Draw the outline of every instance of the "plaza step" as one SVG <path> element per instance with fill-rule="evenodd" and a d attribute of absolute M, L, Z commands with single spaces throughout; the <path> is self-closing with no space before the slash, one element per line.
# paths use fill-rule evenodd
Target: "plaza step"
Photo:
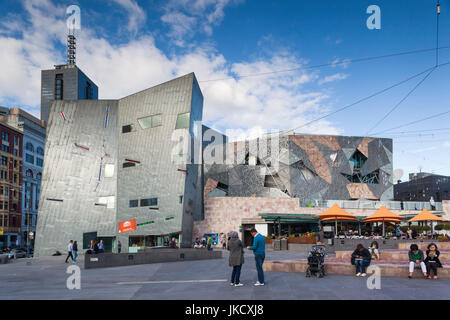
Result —
<path fill-rule="evenodd" d="M 398 249 L 401 250 L 409 250 L 412 243 L 414 243 L 418 245 L 419 249 L 423 250 L 427 250 L 427 248 L 430 243 L 431 242 L 400 242 L 398 245 Z M 450 242 L 436 242 L 438 241 L 434 242 L 437 246 L 439 251 L 450 251 Z"/>
<path fill-rule="evenodd" d="M 295 260 L 281 260 L 265 261 L 263 267 L 266 272 L 290 272 L 305 273 L 308 266 L 307 259 L 299 259 Z M 376 265 L 380 268 L 381 276 L 392 277 L 407 277 L 409 272 L 408 265 L 408 261 L 393 261 L 388 260 L 384 261 L 375 261 L 370 265 Z M 324 263 L 325 269 L 328 274 L 355 275 L 355 266 L 350 263 L 349 259 L 330 258 L 326 258 Z M 443 268 L 438 268 L 438 274 L 440 278 L 450 278 L 450 266 L 448 262 L 443 262 Z M 414 278 L 424 278 L 419 268 L 415 268 L 414 273 Z"/>
<path fill-rule="evenodd" d="M 409 260 L 408 251 L 410 250 L 385 249 L 387 250 L 381 250 L 379 251 L 380 255 L 380 261 L 386 260 L 390 260 L 407 261 Z M 335 253 L 335 257 L 339 259 L 345 259 L 349 261 L 350 261 L 351 257 L 351 255 L 353 251 L 336 251 Z M 443 251 L 439 250 L 440 252 L 440 260 L 443 261 L 450 261 L 450 251 Z"/>

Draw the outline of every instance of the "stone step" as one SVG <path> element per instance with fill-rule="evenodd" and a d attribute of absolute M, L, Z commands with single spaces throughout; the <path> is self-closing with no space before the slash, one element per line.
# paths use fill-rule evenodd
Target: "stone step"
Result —
<path fill-rule="evenodd" d="M 305 273 L 308 266 L 306 259 L 300 259 L 296 260 L 283 260 L 265 261 L 263 267 L 266 272 L 292 272 Z M 371 264 L 379 267 L 381 272 L 381 276 L 392 277 L 407 277 L 409 272 L 407 261 L 386 262 L 378 261 Z M 325 260 L 325 269 L 328 274 L 355 275 L 355 266 L 350 264 L 350 262 L 339 259 L 329 258 Z M 443 268 L 438 268 L 438 274 L 439 278 L 450 278 L 450 265 L 444 265 Z M 423 278 L 420 268 L 415 268 L 414 275 L 415 278 Z"/>
<path fill-rule="evenodd" d="M 397 250 L 388 249 L 384 250 L 379 250 L 380 256 L 380 260 L 390 260 L 406 261 L 410 260 L 408 254 L 409 250 Z M 352 252 L 354 251 L 336 251 L 335 253 L 335 257 L 341 259 L 345 259 L 349 261 L 350 261 Z M 440 251 L 440 260 L 443 261 L 450 261 L 450 251 Z"/>
<path fill-rule="evenodd" d="M 410 245 L 414 243 L 418 245 L 419 249 L 423 250 L 427 250 L 427 248 L 430 243 L 431 242 L 402 242 L 398 244 L 398 249 L 401 250 L 408 250 L 410 249 Z M 439 251 L 450 251 L 450 242 L 434 242 L 437 246 Z"/>

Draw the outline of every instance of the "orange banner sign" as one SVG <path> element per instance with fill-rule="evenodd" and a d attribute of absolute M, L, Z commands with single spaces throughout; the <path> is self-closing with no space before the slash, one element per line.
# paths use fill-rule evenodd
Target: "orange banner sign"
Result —
<path fill-rule="evenodd" d="M 136 219 L 132 219 L 134 220 L 129 220 L 121 222 L 119 222 L 119 233 L 124 233 L 134 231 L 136 231 Z"/>

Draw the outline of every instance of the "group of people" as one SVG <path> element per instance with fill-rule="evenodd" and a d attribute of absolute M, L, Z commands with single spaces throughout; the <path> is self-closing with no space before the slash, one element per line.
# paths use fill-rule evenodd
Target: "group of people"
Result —
<path fill-rule="evenodd" d="M 201 241 L 200 242 L 199 238 L 196 238 L 193 244 L 193 247 L 196 248 L 207 248 L 208 250 L 212 250 L 212 240 L 211 236 L 207 236 L 209 237 L 203 237 Z"/>
<path fill-rule="evenodd" d="M 420 266 L 421 269 L 425 278 L 430 279 L 432 278 L 432 272 L 434 279 L 438 279 L 438 274 L 437 269 L 442 267 L 439 257 L 440 253 L 436 244 L 434 243 L 430 243 L 427 248 L 425 255 L 424 255 L 423 251 L 418 248 L 417 244 L 413 244 L 410 246 L 409 257 L 409 273 L 408 277 L 411 278 L 413 277 L 413 272 L 416 265 Z"/>
<path fill-rule="evenodd" d="M 409 258 L 409 271 L 408 278 L 412 278 L 415 266 L 419 266 L 421 269 L 423 274 L 426 279 L 438 279 L 438 271 L 437 269 L 442 267 L 439 257 L 440 253 L 436 244 L 434 243 L 430 243 L 427 248 L 425 254 L 419 248 L 417 244 L 411 244 L 408 254 Z M 375 241 L 371 243 L 370 248 L 364 248 L 363 244 L 358 244 L 351 256 L 351 261 L 352 265 L 355 265 L 356 272 L 356 276 L 366 277 L 366 269 L 370 264 L 372 260 L 379 260 L 380 256 L 378 248 L 378 243 Z"/>
<path fill-rule="evenodd" d="M 67 247 L 67 251 L 68 251 L 65 263 L 68 263 L 69 258 L 71 259 L 73 263 L 77 263 L 76 262 L 78 255 L 78 245 L 77 241 L 71 240 L 70 240 Z M 104 251 L 104 245 L 103 240 L 98 241 L 91 240 L 90 244 L 90 248 L 86 251 L 86 254 L 94 254 L 103 253 Z M 120 254 L 121 246 L 120 242 L 119 240 L 118 247 L 118 248 Z M 57 255 L 59 254 L 54 254 Z"/>
<path fill-rule="evenodd" d="M 232 271 L 230 285 L 237 287 L 244 286 L 240 281 L 240 277 L 242 266 L 244 262 L 244 247 L 241 241 L 237 232 L 234 231 L 230 233 L 230 237 L 228 241 L 228 250 L 230 251 L 229 258 L 229 265 L 233 268 Z M 265 258 L 265 237 L 257 232 L 257 230 L 253 228 L 250 232 L 254 239 L 252 246 L 248 246 L 247 249 L 252 250 L 254 254 L 255 261 L 258 277 L 258 279 L 254 285 L 257 286 L 265 286 L 264 277 L 263 265 Z"/>

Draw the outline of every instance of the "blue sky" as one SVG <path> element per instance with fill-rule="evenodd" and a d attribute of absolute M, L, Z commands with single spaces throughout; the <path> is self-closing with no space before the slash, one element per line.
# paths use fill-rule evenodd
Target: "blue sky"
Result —
<path fill-rule="evenodd" d="M 118 98 L 193 71 L 197 74 L 205 98 L 204 117 L 206 124 L 235 136 L 241 133 L 253 135 L 265 130 L 295 128 L 433 66 L 435 62 L 435 52 L 430 52 L 316 69 L 300 70 L 267 76 L 239 78 L 244 75 L 292 68 L 436 47 L 436 2 L 432 0 L 396 0 L 374 1 L 352 0 L 328 1 L 285 0 L 281 1 L 249 0 L 97 0 L 91 1 L 39 0 L 0 0 L 0 105 L 21 107 L 39 116 L 40 92 L 40 70 L 65 62 L 66 8 L 73 3 L 81 7 L 82 29 L 76 33 L 79 39 L 77 64 L 99 85 L 100 98 Z M 406 173 L 421 170 L 450 175 L 450 130 L 430 131 L 439 128 L 450 128 L 450 114 L 391 132 L 383 132 L 380 136 L 394 138 L 394 168 L 402 168 Z M 363 136 L 422 79 L 424 75 L 371 99 L 298 130 L 307 133 L 354 135 Z M 436 69 L 391 115 L 370 133 L 375 133 L 450 109 L 449 88 L 450 64 Z M 450 0 L 441 0 L 440 31 L 440 46 L 450 46 Z M 366 26 L 368 5 L 378 5 L 381 10 L 381 30 L 369 30 Z M 450 49 L 440 50 L 440 63 L 450 62 Z M 202 81 L 229 77 L 233 79 L 207 82 Z"/>

